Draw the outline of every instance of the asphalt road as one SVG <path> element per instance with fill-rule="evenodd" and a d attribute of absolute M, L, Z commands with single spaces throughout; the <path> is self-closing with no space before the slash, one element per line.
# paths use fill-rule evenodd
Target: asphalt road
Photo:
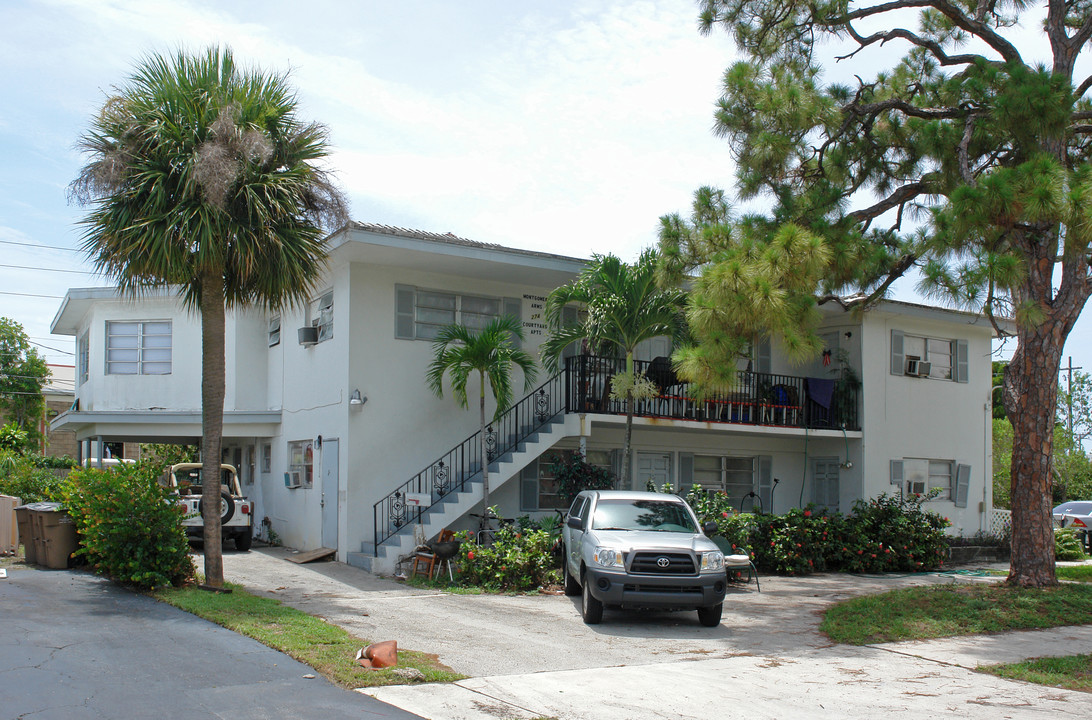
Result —
<path fill-rule="evenodd" d="M 38 570 L 17 565 L 7 567 L 7 578 L 0 580 L 0 720 L 83 720 L 205 718 L 238 720 L 318 718 L 406 719 L 419 717 L 359 693 L 341 689 L 319 676 L 307 679 L 315 671 L 277 651 L 163 603 L 122 589 L 87 572 Z"/>

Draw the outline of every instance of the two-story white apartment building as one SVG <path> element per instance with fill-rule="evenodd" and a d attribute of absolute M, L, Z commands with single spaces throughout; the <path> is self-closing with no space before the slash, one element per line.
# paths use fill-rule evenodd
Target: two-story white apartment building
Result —
<path fill-rule="evenodd" d="M 247 493 L 256 503 L 256 526 L 264 517 L 284 544 L 301 549 L 334 548 L 342 561 L 385 572 L 413 548 L 416 526 L 429 538 L 444 528 L 471 528 L 482 507 L 477 413 L 461 409 L 449 395 L 438 399 L 424 383 L 436 331 L 452 321 L 477 326 L 502 313 L 518 316 L 526 332 L 524 348 L 535 357 L 544 337 L 543 304 L 548 292 L 576 276 L 584 260 L 478 243 L 453 236 L 353 223 L 330 237 L 330 266 L 310 305 L 278 316 L 256 311 L 229 313 L 227 324 L 227 389 L 224 417 L 224 460 L 238 466 Z M 929 506 L 950 518 L 955 532 L 970 534 L 989 528 L 991 450 L 989 417 L 991 325 L 978 315 L 885 300 L 860 316 L 824 305 L 824 353 L 803 367 L 788 363 L 776 342 L 757 345 L 734 393 L 697 401 L 670 369 L 666 342 L 646 342 L 638 363 L 661 388 L 661 396 L 638 404 L 634 423 L 632 476 L 618 480 L 622 487 L 643 488 L 649 482 L 724 490 L 743 508 L 779 512 L 809 503 L 849 512 L 855 500 L 890 492 L 935 492 Z M 133 300 L 101 288 L 69 290 L 51 329 L 77 339 L 76 403 L 52 424 L 76 432 L 84 457 L 95 457 L 104 442 L 197 442 L 200 435 L 200 321 L 167 291 Z M 541 374 L 534 390 L 488 430 L 491 500 L 504 516 L 551 514 L 560 505 L 548 466 L 552 455 L 582 449 L 590 462 L 619 470 L 625 409 L 605 392 L 621 362 L 572 353 L 556 376 Z"/>

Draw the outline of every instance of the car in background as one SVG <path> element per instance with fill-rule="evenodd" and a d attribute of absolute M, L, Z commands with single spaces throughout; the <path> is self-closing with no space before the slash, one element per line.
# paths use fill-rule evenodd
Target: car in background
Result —
<path fill-rule="evenodd" d="M 581 612 L 585 624 L 598 624 L 601 620 L 604 608 L 696 610 L 702 626 L 714 627 L 720 624 L 727 581 L 723 552 L 706 536 L 716 529 L 712 522 L 702 529 L 691 507 L 680 497 L 663 493 L 593 490 L 579 493 L 573 502 L 562 530 L 564 587 L 566 595 L 582 597 Z"/>
<path fill-rule="evenodd" d="M 1092 501 L 1068 501 L 1054 508 L 1053 513 L 1054 525 L 1060 528 L 1072 528 L 1078 531 L 1086 553 L 1092 552 Z"/>
<path fill-rule="evenodd" d="M 222 536 L 225 540 L 232 538 L 238 551 L 248 551 L 253 544 L 252 505 L 242 493 L 236 470 L 233 466 L 224 463 L 221 467 L 220 490 L 220 513 Z M 203 485 L 202 478 L 202 463 L 184 463 L 171 466 L 160 481 L 180 496 L 179 502 L 186 508 L 183 523 L 189 539 L 203 539 L 202 500 Z"/>

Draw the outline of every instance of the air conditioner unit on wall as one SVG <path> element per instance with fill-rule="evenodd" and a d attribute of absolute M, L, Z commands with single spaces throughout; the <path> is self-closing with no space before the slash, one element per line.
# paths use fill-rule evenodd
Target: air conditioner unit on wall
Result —
<path fill-rule="evenodd" d="M 318 341 L 318 327 L 312 326 L 298 328 L 298 341 L 300 345 L 309 346 L 316 344 Z"/>
<path fill-rule="evenodd" d="M 923 361 L 915 357 L 907 357 L 905 367 L 905 375 L 913 377 L 928 377 L 931 370 L 931 363 Z"/>
<path fill-rule="evenodd" d="M 301 487 L 301 475 L 299 471 L 290 471 L 284 473 L 285 487 L 291 489 L 295 489 Z"/>

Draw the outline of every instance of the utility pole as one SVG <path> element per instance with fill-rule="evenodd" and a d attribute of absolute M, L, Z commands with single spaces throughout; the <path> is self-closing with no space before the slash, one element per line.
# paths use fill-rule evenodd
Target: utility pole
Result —
<path fill-rule="evenodd" d="M 1065 371 L 1067 374 L 1067 405 L 1068 409 L 1067 420 L 1067 429 L 1069 441 L 1070 452 L 1072 451 L 1074 439 L 1073 434 L 1073 412 L 1072 393 L 1073 371 L 1084 369 L 1081 367 L 1074 367 L 1072 364 L 1072 356 L 1068 356 L 1067 361 L 1067 367 Z"/>

